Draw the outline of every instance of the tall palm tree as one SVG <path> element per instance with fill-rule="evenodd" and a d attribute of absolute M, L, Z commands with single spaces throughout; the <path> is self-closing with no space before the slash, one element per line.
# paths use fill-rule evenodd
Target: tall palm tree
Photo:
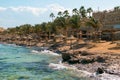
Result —
<path fill-rule="evenodd" d="M 72 11 L 72 12 L 74 15 L 78 15 L 79 13 L 77 9 L 78 8 L 74 8 Z"/>
<path fill-rule="evenodd" d="M 62 17 L 62 12 L 60 10 L 58 13 L 59 18 L 60 17 Z"/>
<path fill-rule="evenodd" d="M 120 8 L 120 6 L 116 6 L 115 8 L 114 6 L 114 11 L 118 11 Z"/>
<path fill-rule="evenodd" d="M 64 17 L 67 18 L 69 17 L 69 13 L 68 10 L 65 10 L 63 13 Z"/>
<path fill-rule="evenodd" d="M 85 6 L 81 6 L 79 10 L 79 14 L 80 13 L 82 18 L 86 17 L 86 11 L 84 7 Z"/>
<path fill-rule="evenodd" d="M 94 39 L 96 42 L 97 38 L 98 32 L 102 26 L 102 23 L 101 25 L 100 21 L 93 19 L 95 18 L 90 18 L 90 20 L 86 23 L 89 27 L 90 26 L 94 28 Z"/>
<path fill-rule="evenodd" d="M 70 18 L 68 10 L 66 10 L 63 12 L 64 18 L 64 23 L 65 35 L 68 36 L 68 29 L 70 24 L 69 23 Z"/>
<path fill-rule="evenodd" d="M 66 37 L 67 36 L 67 32 L 69 23 L 69 19 L 70 19 L 68 10 L 65 10 L 62 14 L 62 15 L 63 16 L 59 16 L 60 15 L 61 15 L 61 12 L 59 12 L 59 15 L 58 13 L 59 18 L 58 16 L 54 21 L 55 25 L 56 23 L 56 28 L 59 29 L 60 32 L 61 30 L 60 34 L 61 32 L 65 33 Z"/>
<path fill-rule="evenodd" d="M 93 12 L 92 8 L 88 8 L 87 11 L 89 14 L 89 18 L 91 16 L 91 12 Z"/>
<path fill-rule="evenodd" d="M 78 8 L 74 8 L 72 11 L 73 15 L 71 18 L 70 22 L 72 26 L 73 27 L 77 30 L 74 30 L 78 32 L 81 25 L 80 21 L 80 17 L 81 18 L 78 10 L 76 9 Z M 77 33 L 77 36 L 79 39 L 78 35 Z"/>
<path fill-rule="evenodd" d="M 80 22 L 80 16 L 78 15 L 74 15 L 70 18 L 70 22 L 72 29 L 75 29 L 75 31 L 78 31 L 81 25 Z M 77 36 L 78 38 L 78 35 Z"/>
<path fill-rule="evenodd" d="M 52 28 L 52 23 L 50 22 L 48 22 L 46 26 L 47 31 L 46 29 L 47 33 L 48 31 L 48 39 L 52 38 L 49 36 L 51 36 Z"/>
<path fill-rule="evenodd" d="M 55 16 L 54 13 L 51 13 L 50 16 L 52 19 L 53 22 Z"/>

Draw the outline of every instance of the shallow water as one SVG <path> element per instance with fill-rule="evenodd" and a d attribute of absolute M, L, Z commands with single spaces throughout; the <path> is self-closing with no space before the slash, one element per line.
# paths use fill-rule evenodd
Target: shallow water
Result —
<path fill-rule="evenodd" d="M 49 55 L 43 54 L 33 54 L 32 52 L 32 48 L 21 47 L 19 46 L 14 45 L 0 44 L 0 80 L 90 80 L 90 79 L 82 77 L 80 77 L 80 74 L 77 74 L 71 70 L 65 70 L 67 69 L 59 70 L 54 70 L 48 67 L 49 63 L 59 63 L 57 62 L 61 59 L 60 58 L 59 56 L 56 56 L 48 54 Z"/>

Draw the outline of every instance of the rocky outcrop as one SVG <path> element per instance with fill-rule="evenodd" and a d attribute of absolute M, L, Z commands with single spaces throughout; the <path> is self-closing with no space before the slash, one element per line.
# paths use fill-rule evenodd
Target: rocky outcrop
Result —
<path fill-rule="evenodd" d="M 107 55 L 105 56 L 104 54 L 104 56 L 99 54 L 95 54 L 90 52 L 84 51 L 79 51 L 77 52 L 73 53 L 75 54 L 67 53 L 63 53 L 62 55 L 63 61 L 67 61 L 71 63 L 79 63 L 86 64 L 96 62 L 105 62 L 106 58 L 107 60 Z"/>
<path fill-rule="evenodd" d="M 120 55 L 118 54 L 112 53 L 112 54 L 108 52 L 109 53 L 101 53 L 85 51 L 78 51 L 73 54 L 69 53 L 63 53 L 62 55 L 63 61 L 65 61 L 76 66 L 78 69 L 83 70 L 89 71 L 92 72 L 96 72 L 97 74 L 101 74 L 105 72 L 106 73 L 112 74 L 120 76 Z"/>
<path fill-rule="evenodd" d="M 68 61 L 71 59 L 71 55 L 67 53 L 62 53 L 62 56 L 63 62 Z"/>
<path fill-rule="evenodd" d="M 99 68 L 98 66 L 97 72 L 96 70 L 97 74 L 100 74 L 104 73 L 104 69 L 103 68 Z"/>

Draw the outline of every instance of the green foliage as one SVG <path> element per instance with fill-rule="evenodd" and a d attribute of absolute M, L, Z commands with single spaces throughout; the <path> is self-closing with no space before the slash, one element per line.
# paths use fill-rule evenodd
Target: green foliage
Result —
<path fill-rule="evenodd" d="M 120 6 L 116 6 L 115 8 L 114 6 L 114 11 L 116 11 L 120 10 Z"/>
<path fill-rule="evenodd" d="M 91 12 L 93 11 L 92 8 L 85 9 L 84 6 L 81 6 L 80 9 L 74 8 L 72 11 L 73 15 L 71 15 L 70 17 L 69 12 L 68 10 L 62 11 L 64 12 L 59 11 L 57 16 L 55 19 L 54 13 L 52 13 L 49 15 L 52 19 L 52 21 L 50 22 L 44 22 L 40 24 L 30 25 L 31 24 L 26 24 L 18 26 L 17 26 L 14 28 L 8 28 L 5 33 L 15 34 L 22 35 L 28 35 L 34 33 L 39 35 L 42 34 L 48 34 L 46 35 L 55 34 L 66 33 L 66 36 L 69 29 L 79 30 L 81 26 L 82 24 L 83 26 L 83 23 L 93 27 L 93 28 L 97 29 L 98 27 L 99 25 L 100 27 L 100 22 L 96 20 L 90 16 Z M 86 15 L 89 14 L 89 16 Z M 88 21 L 85 20 L 90 20 Z"/>
<path fill-rule="evenodd" d="M 92 18 L 88 19 L 90 20 L 85 23 L 89 26 L 92 26 L 94 29 L 98 31 L 100 28 L 101 26 L 102 28 L 102 23 L 101 25 L 100 21 L 96 20 L 95 19 L 91 17 Z"/>

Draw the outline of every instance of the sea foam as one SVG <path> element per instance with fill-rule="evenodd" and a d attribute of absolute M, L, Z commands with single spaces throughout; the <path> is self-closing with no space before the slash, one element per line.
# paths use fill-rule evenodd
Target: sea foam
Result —
<path fill-rule="evenodd" d="M 60 55 L 51 51 L 47 50 L 43 50 L 39 51 L 35 50 L 30 51 L 33 53 L 40 54 L 48 54 L 56 56 L 60 56 Z"/>

